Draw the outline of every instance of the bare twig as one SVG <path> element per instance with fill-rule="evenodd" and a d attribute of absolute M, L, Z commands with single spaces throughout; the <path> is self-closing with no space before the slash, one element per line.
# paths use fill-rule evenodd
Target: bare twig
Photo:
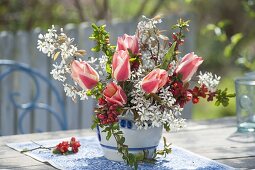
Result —
<path fill-rule="evenodd" d="M 141 16 L 144 11 L 146 5 L 148 1 L 149 0 L 143 0 L 138 11 L 137 12 L 134 16 L 133 19 L 135 20 L 139 17 Z"/>
<path fill-rule="evenodd" d="M 74 5 L 76 8 L 79 15 L 80 20 L 83 21 L 89 21 L 89 19 L 84 15 L 82 5 L 81 6 L 80 0 L 74 0 Z"/>
<path fill-rule="evenodd" d="M 50 150 L 55 147 L 46 147 L 33 141 L 30 141 L 33 143 L 37 145 L 38 145 L 38 147 L 31 149 L 25 149 L 20 152 L 22 153 L 27 152 L 39 149 L 45 149 Z"/>
<path fill-rule="evenodd" d="M 108 2 L 109 4 L 108 0 L 103 0 L 102 4 L 101 4 L 96 0 L 93 1 L 96 8 L 97 13 L 95 17 L 97 21 L 98 20 L 103 19 L 108 19 L 108 10 L 109 6 Z"/>
<path fill-rule="evenodd" d="M 158 2 L 155 6 L 153 10 L 151 11 L 150 16 L 155 16 L 155 15 L 158 11 L 164 2 L 166 0 L 158 0 Z"/>

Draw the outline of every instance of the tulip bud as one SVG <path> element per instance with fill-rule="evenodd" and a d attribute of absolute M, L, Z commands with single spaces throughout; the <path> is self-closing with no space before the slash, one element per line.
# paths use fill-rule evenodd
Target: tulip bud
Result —
<path fill-rule="evenodd" d="M 147 93 L 155 93 L 161 88 L 165 85 L 168 79 L 168 74 L 166 70 L 157 68 L 157 69 L 152 70 L 148 75 L 144 77 L 141 83 L 141 86 L 143 90 Z"/>
<path fill-rule="evenodd" d="M 123 89 L 119 86 L 112 82 L 108 84 L 104 90 L 103 93 L 104 96 L 106 101 L 109 103 L 114 104 L 118 104 L 116 105 L 122 106 L 127 103 L 127 97 Z"/>
<path fill-rule="evenodd" d="M 71 76 L 74 80 L 75 81 L 84 89 L 91 89 L 96 86 L 99 80 L 99 76 L 97 72 L 86 62 L 84 61 L 80 61 L 74 60 L 71 65 Z"/>
<path fill-rule="evenodd" d="M 118 37 L 117 44 L 117 51 L 123 50 L 126 51 L 129 49 L 133 54 L 137 54 L 139 52 L 138 39 L 134 34 L 134 36 L 130 36 L 130 35 L 125 34 L 121 37 Z"/>
<path fill-rule="evenodd" d="M 183 75 L 182 76 L 182 81 L 185 82 L 189 82 L 192 77 L 197 70 L 200 64 L 202 64 L 203 60 L 201 57 L 199 57 L 192 52 L 185 55 L 182 59 L 180 63 L 177 67 L 175 71 L 175 73 Z"/>
<path fill-rule="evenodd" d="M 127 80 L 130 76 L 131 74 L 129 58 L 128 52 L 126 51 L 120 50 L 122 51 L 118 51 L 113 55 L 112 70 L 113 78 L 114 78 L 118 81 L 123 81 Z"/>

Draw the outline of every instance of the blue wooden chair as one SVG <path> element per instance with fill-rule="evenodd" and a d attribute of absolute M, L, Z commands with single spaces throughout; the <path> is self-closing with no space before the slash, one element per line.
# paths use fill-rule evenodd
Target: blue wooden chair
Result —
<path fill-rule="evenodd" d="M 48 121 L 54 121 L 54 124 L 58 126 L 60 130 L 68 130 L 67 119 L 64 97 L 63 98 L 53 82 L 39 72 L 34 69 L 30 68 L 28 65 L 11 60 L 0 60 L 0 136 L 5 135 L 21 133 L 30 133 L 35 132 L 50 131 L 52 127 L 49 127 Z M 42 124 L 44 128 L 39 127 Z M 43 114 L 47 114 L 46 118 Z M 60 91 L 63 92 L 62 88 Z"/>

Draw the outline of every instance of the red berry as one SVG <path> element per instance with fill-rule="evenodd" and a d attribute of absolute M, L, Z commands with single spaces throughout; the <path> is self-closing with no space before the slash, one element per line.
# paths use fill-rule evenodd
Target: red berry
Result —
<path fill-rule="evenodd" d="M 175 42 L 177 40 L 177 36 L 176 33 L 172 33 L 172 37 Z"/>
<path fill-rule="evenodd" d="M 197 97 L 193 97 L 192 102 L 195 104 L 199 102 L 199 98 Z"/>
<path fill-rule="evenodd" d="M 101 98 L 98 99 L 98 104 L 101 105 L 105 105 L 106 103 L 105 99 Z"/>
<path fill-rule="evenodd" d="M 101 120 L 105 119 L 107 117 L 103 114 L 97 114 L 97 117 Z"/>

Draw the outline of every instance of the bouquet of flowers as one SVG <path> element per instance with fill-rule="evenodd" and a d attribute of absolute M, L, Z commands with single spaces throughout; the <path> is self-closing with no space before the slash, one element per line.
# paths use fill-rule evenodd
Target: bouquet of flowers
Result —
<path fill-rule="evenodd" d="M 68 37 L 61 28 L 60 33 L 52 26 L 45 35 L 39 34 L 38 49 L 55 60 L 60 57 L 60 63 L 55 63 L 51 72 L 53 78 L 62 82 L 67 96 L 71 97 L 75 101 L 78 97 L 82 100 L 90 96 L 96 99 L 98 102 L 95 112 L 93 128 L 99 126 L 104 129 L 108 139 L 112 136 L 116 139 L 118 150 L 129 165 L 136 167 L 138 162 L 147 158 L 141 158 L 128 152 L 128 146 L 124 144 L 125 140 L 124 136 L 119 127 L 119 118 L 129 112 L 131 112 L 133 121 L 137 129 L 145 129 L 149 130 L 154 127 L 163 127 L 168 131 L 174 128 L 182 128 L 185 120 L 181 118 L 181 112 L 187 102 L 192 101 L 195 105 L 202 97 L 210 101 L 216 100 L 216 105 L 220 105 L 227 106 L 230 97 L 235 96 L 232 94 L 227 94 L 227 89 L 223 90 L 217 89 L 220 79 L 220 77 L 208 72 L 198 74 L 196 78 L 192 79 L 198 68 L 203 63 L 203 58 L 198 56 L 193 52 L 183 55 L 179 50 L 184 43 L 185 33 L 188 29 L 189 21 L 179 20 L 177 24 L 171 28 L 178 31 L 173 33 L 171 37 L 165 36 L 163 31 L 156 26 L 163 21 L 158 16 L 151 19 L 145 17 L 138 23 L 135 35 L 125 35 L 118 37 L 116 46 L 112 46 L 109 41 L 110 37 L 109 33 L 105 29 L 105 25 L 99 26 L 92 24 L 93 32 L 90 38 L 96 42 L 96 46 L 91 50 L 95 52 L 104 52 L 100 58 L 88 57 L 86 61 L 81 58 L 87 52 L 84 50 L 80 50 L 73 43 L 73 39 Z M 161 154 L 165 154 L 170 152 L 169 148 L 165 147 L 163 151 L 155 152 Z"/>

